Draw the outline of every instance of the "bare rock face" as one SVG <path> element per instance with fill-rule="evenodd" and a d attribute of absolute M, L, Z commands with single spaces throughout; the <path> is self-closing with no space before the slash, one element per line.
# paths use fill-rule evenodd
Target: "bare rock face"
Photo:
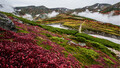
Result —
<path fill-rule="evenodd" d="M 0 14 L 0 27 L 4 29 L 13 31 L 17 31 L 17 29 L 15 27 L 14 23 L 5 15 L 1 13 Z"/>

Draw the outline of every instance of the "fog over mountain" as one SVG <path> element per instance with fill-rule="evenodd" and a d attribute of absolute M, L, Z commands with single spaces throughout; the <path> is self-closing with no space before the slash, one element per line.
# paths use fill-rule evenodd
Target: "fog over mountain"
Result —
<path fill-rule="evenodd" d="M 114 4 L 118 2 L 120 2 L 120 0 L 51 0 L 53 1 L 49 0 L 9 0 L 7 1 L 15 7 L 18 6 L 26 6 L 33 5 L 38 6 L 43 5 L 49 8 L 63 7 L 69 8 L 70 9 L 81 8 L 86 6 L 95 4 L 96 3 L 103 3 Z"/>
<path fill-rule="evenodd" d="M 113 12 L 112 12 L 109 14 L 102 14 L 98 12 L 95 12 L 93 13 L 87 10 L 87 11 L 79 13 L 77 15 L 86 17 L 94 19 L 100 21 L 107 23 L 111 23 L 116 25 L 120 25 L 120 15 L 112 16 Z M 74 12 L 74 14 L 75 14 L 75 13 Z"/>
<path fill-rule="evenodd" d="M 89 12 L 86 8 L 85 10 L 86 10 L 88 11 L 79 12 L 78 14 L 79 16 L 83 16 L 95 19 L 99 21 L 101 21 L 107 23 L 111 23 L 116 25 L 120 25 L 120 15 L 118 15 L 112 16 L 113 12 L 112 12 L 108 14 L 102 14 L 98 12 L 94 12 L 94 13 L 90 11 Z M 14 10 L 12 6 L 10 6 L 15 4 L 11 3 L 11 1 L 0 0 L 0 11 L 9 12 L 14 12 Z M 45 10 L 45 12 L 49 10 L 51 12 L 45 13 L 45 15 L 49 18 L 54 17 L 60 13 L 62 11 L 63 12 L 65 12 L 58 8 L 53 9 L 47 8 L 48 10 Z M 34 9 L 32 10 L 34 11 L 30 10 L 33 12 L 28 12 L 30 13 L 26 12 L 24 9 L 24 11 L 20 9 L 17 11 L 24 12 L 25 11 L 25 13 L 26 14 L 22 17 L 29 19 L 29 20 L 33 20 L 33 18 L 31 14 L 36 13 Z M 39 9 L 43 11 L 44 9 L 45 8 L 41 9 Z M 24 1 L 19 1 L 20 3 Z M 37 14 L 35 15 L 37 15 L 41 14 L 39 13 Z M 67 10 L 67 9 L 68 8 L 64 9 Z M 36 10 L 37 12 L 39 11 L 37 10 Z M 32 2 L 31 0 L 29 1 Z M 24 4 L 26 1 L 23 3 Z M 16 2 L 18 2 L 17 0 Z M 69 0 L 68 2 L 70 2 Z M 71 4 L 70 6 L 72 6 Z M 14 0 L 13 1 L 14 3 Z"/>
<path fill-rule="evenodd" d="M 51 13 L 47 14 L 47 15 L 49 18 L 54 17 L 60 13 L 54 11 Z"/>
<path fill-rule="evenodd" d="M 0 0 L 0 11 L 9 12 L 14 12 L 14 8 L 6 1 L 4 0 Z"/>

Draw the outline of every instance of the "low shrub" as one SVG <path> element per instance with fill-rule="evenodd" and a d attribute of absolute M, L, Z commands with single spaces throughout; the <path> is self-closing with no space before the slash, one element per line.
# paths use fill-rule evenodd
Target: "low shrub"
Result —
<path fill-rule="evenodd" d="M 64 57 L 68 57 L 68 52 L 66 51 L 62 51 L 62 53 L 66 56 Z"/>
<path fill-rule="evenodd" d="M 72 39 L 74 39 L 74 40 L 85 43 L 86 41 L 86 39 L 82 37 L 76 37 Z"/>
<path fill-rule="evenodd" d="M 77 52 L 74 54 L 72 55 L 75 57 L 81 62 L 86 65 L 93 64 L 100 64 L 94 60 L 97 59 L 99 56 L 100 55 L 96 52 L 90 49 L 83 48 L 77 47 L 78 52 Z M 89 59 L 88 60 L 88 58 L 89 58 Z"/>
<path fill-rule="evenodd" d="M 82 33 L 78 33 L 74 36 L 79 37 L 83 37 L 88 40 L 97 42 L 103 44 L 103 45 L 108 47 L 113 48 L 120 51 L 120 44 L 117 44 L 112 42 L 108 40 L 97 38 L 93 38 L 95 37 Z"/>
<path fill-rule="evenodd" d="M 105 60 L 107 64 L 116 64 L 113 62 L 109 59 L 104 57 L 104 61 Z"/>

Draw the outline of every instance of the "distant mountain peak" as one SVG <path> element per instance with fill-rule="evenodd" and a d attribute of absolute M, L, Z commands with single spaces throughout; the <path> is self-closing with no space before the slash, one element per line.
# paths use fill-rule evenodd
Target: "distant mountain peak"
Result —
<path fill-rule="evenodd" d="M 31 6 L 26 6 L 29 7 L 36 7 L 33 5 L 29 5 Z"/>
<path fill-rule="evenodd" d="M 120 15 L 120 2 L 117 3 L 106 8 L 101 11 L 101 13 L 107 13 L 108 14 L 112 12 L 113 10 L 114 12 L 113 16 L 114 15 Z"/>
<path fill-rule="evenodd" d="M 78 8 L 73 11 L 78 12 L 83 12 L 87 10 L 88 10 L 92 12 L 98 12 L 104 9 L 105 8 L 109 7 L 110 5 L 111 7 L 111 4 L 103 3 L 98 3 L 94 4 L 90 6 L 86 6 L 82 8 Z"/>

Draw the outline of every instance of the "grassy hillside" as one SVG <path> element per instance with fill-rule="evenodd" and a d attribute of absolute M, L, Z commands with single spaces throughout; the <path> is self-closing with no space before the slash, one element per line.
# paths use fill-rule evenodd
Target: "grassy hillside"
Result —
<path fill-rule="evenodd" d="M 68 30 L 42 25 L 33 21 L 30 21 L 26 19 L 19 17 L 13 15 L 9 13 L 7 13 L 1 12 L 7 15 L 14 23 L 16 27 L 19 30 L 16 32 L 8 31 L 1 28 L 0 29 L 0 51 L 1 55 L 0 56 L 0 61 L 3 63 L 0 63 L 2 68 L 9 67 L 14 68 L 14 67 L 39 68 L 39 67 L 46 68 L 88 68 L 112 68 L 110 67 L 118 68 L 120 63 L 119 62 L 119 61 L 114 53 L 107 49 L 107 47 L 110 47 L 114 49 L 119 50 L 120 46 L 119 44 L 116 44 L 109 41 L 97 38 L 95 38 L 86 34 L 81 34 L 74 30 Z M 24 22 L 24 24 L 18 22 L 20 21 L 17 20 L 20 20 Z M 86 46 L 82 46 L 82 43 L 86 44 L 84 45 Z M 102 42 L 102 40 L 107 42 L 106 43 Z M 9 61 L 11 62 L 6 62 Z"/>
<path fill-rule="evenodd" d="M 63 14 L 61 14 L 56 17 L 49 19 L 44 20 L 40 22 L 36 22 L 38 23 L 47 24 L 58 23 L 62 23 L 63 25 L 64 26 L 69 27 L 75 29 L 77 29 L 78 31 L 80 24 L 81 24 L 85 21 L 87 21 L 83 24 L 83 28 L 82 31 L 91 30 L 89 31 L 97 32 L 101 33 L 101 32 L 113 35 L 118 36 L 120 36 L 120 26 L 115 25 L 108 23 L 104 23 L 96 21 L 96 20 L 84 17 L 73 15 Z"/>

